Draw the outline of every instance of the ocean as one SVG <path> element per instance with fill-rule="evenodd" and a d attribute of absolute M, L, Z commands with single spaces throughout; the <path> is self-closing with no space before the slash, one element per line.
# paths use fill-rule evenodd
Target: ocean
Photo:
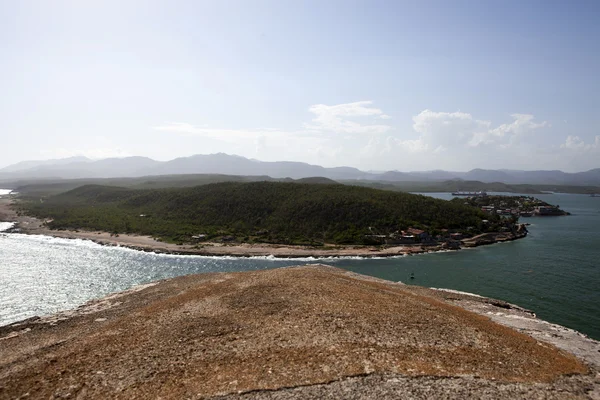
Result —
<path fill-rule="evenodd" d="M 311 263 L 322 263 L 389 280 L 430 287 L 454 289 L 504 300 L 534 311 L 540 318 L 578 330 L 600 341 L 600 198 L 569 194 L 535 195 L 570 212 L 572 216 L 523 218 L 522 222 L 531 222 L 527 239 L 458 251 L 378 259 L 275 259 L 271 257 L 242 258 L 161 255 L 122 248 L 101 246 L 89 241 L 52 238 L 45 236 L 0 233 L 0 326 L 36 315 L 44 315 L 78 306 L 89 300 L 139 284 L 171 277 L 195 273 L 255 270 Z M 427 194 L 442 198 L 451 198 L 450 194 Z M 10 226 L 5 223 L 0 229 Z"/>

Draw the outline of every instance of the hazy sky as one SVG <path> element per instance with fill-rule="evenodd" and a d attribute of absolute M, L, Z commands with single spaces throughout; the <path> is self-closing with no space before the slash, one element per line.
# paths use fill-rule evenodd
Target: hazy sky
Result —
<path fill-rule="evenodd" d="M 80 154 L 94 158 L 113 156 L 142 155 L 161 160 L 201 153 L 225 152 L 263 160 L 297 160 L 328 166 L 348 165 L 368 170 L 466 170 L 477 167 L 486 168 L 585 170 L 600 167 L 600 1 L 317 1 L 223 1 L 0 0 L 0 167 L 26 159 L 60 158 Z"/>

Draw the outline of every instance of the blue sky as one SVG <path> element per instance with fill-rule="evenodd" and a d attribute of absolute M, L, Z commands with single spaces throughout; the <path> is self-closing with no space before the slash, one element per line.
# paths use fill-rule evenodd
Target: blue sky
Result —
<path fill-rule="evenodd" d="M 81 154 L 91 157 L 142 155 L 163 160 L 200 153 L 224 152 L 264 160 L 297 160 L 329 166 L 349 165 L 369 170 L 410 170 L 491 168 L 583 170 L 600 167 L 600 2 L 593 1 L 425 1 L 413 2 L 391 1 L 16 1 L 0 0 L 0 136 L 9 150 L 0 155 L 0 167 L 25 159 L 58 158 Z"/>

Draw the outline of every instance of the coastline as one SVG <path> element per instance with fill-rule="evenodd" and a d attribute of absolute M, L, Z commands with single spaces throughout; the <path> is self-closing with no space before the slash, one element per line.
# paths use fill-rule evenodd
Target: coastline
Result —
<path fill-rule="evenodd" d="M 0 221 L 15 222 L 14 229 L 18 229 L 20 233 L 35 235 L 43 235 L 60 238 L 90 240 L 101 245 L 126 247 L 134 250 L 164 254 L 209 256 L 222 257 L 252 257 L 271 256 L 277 258 L 305 258 L 309 257 L 320 258 L 352 257 L 371 258 L 404 256 L 436 252 L 457 251 L 461 249 L 449 249 L 439 245 L 424 245 L 420 244 L 412 245 L 369 246 L 355 245 L 328 245 L 326 249 L 315 247 L 291 245 L 268 244 L 264 243 L 258 244 L 241 243 L 231 244 L 208 242 L 195 245 L 180 245 L 162 242 L 151 237 L 133 234 L 124 234 L 114 235 L 107 232 L 78 230 L 53 230 L 46 227 L 43 221 L 33 217 L 18 215 L 13 208 L 14 201 L 9 197 L 0 197 Z M 520 239 L 527 236 L 526 230 L 517 235 L 508 232 L 486 233 L 461 241 L 461 247 L 468 248 Z"/>

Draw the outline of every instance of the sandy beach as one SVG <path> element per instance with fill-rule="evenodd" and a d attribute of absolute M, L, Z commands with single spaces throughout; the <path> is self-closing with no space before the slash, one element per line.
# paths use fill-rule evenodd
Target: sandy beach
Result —
<path fill-rule="evenodd" d="M 39 235 L 45 235 L 62 238 L 91 240 L 99 244 L 113 246 L 122 246 L 142 251 L 173 254 L 183 254 L 213 256 L 249 257 L 262 256 L 271 256 L 279 258 L 295 258 L 360 257 L 366 258 L 379 257 L 391 257 L 439 251 L 443 250 L 441 246 L 410 245 L 392 246 L 351 246 L 329 245 L 325 248 L 306 246 L 282 245 L 273 244 L 223 243 L 206 242 L 196 245 L 179 245 L 160 241 L 148 236 L 129 234 L 114 235 L 107 232 L 76 230 L 53 230 L 44 225 L 44 221 L 28 216 L 18 215 L 14 206 L 14 200 L 7 197 L 0 199 L 0 221 L 14 222 L 21 233 Z M 488 233 L 464 240 L 462 244 L 466 247 L 473 247 L 518 239 L 526 236 L 516 236 L 509 233 Z"/>

